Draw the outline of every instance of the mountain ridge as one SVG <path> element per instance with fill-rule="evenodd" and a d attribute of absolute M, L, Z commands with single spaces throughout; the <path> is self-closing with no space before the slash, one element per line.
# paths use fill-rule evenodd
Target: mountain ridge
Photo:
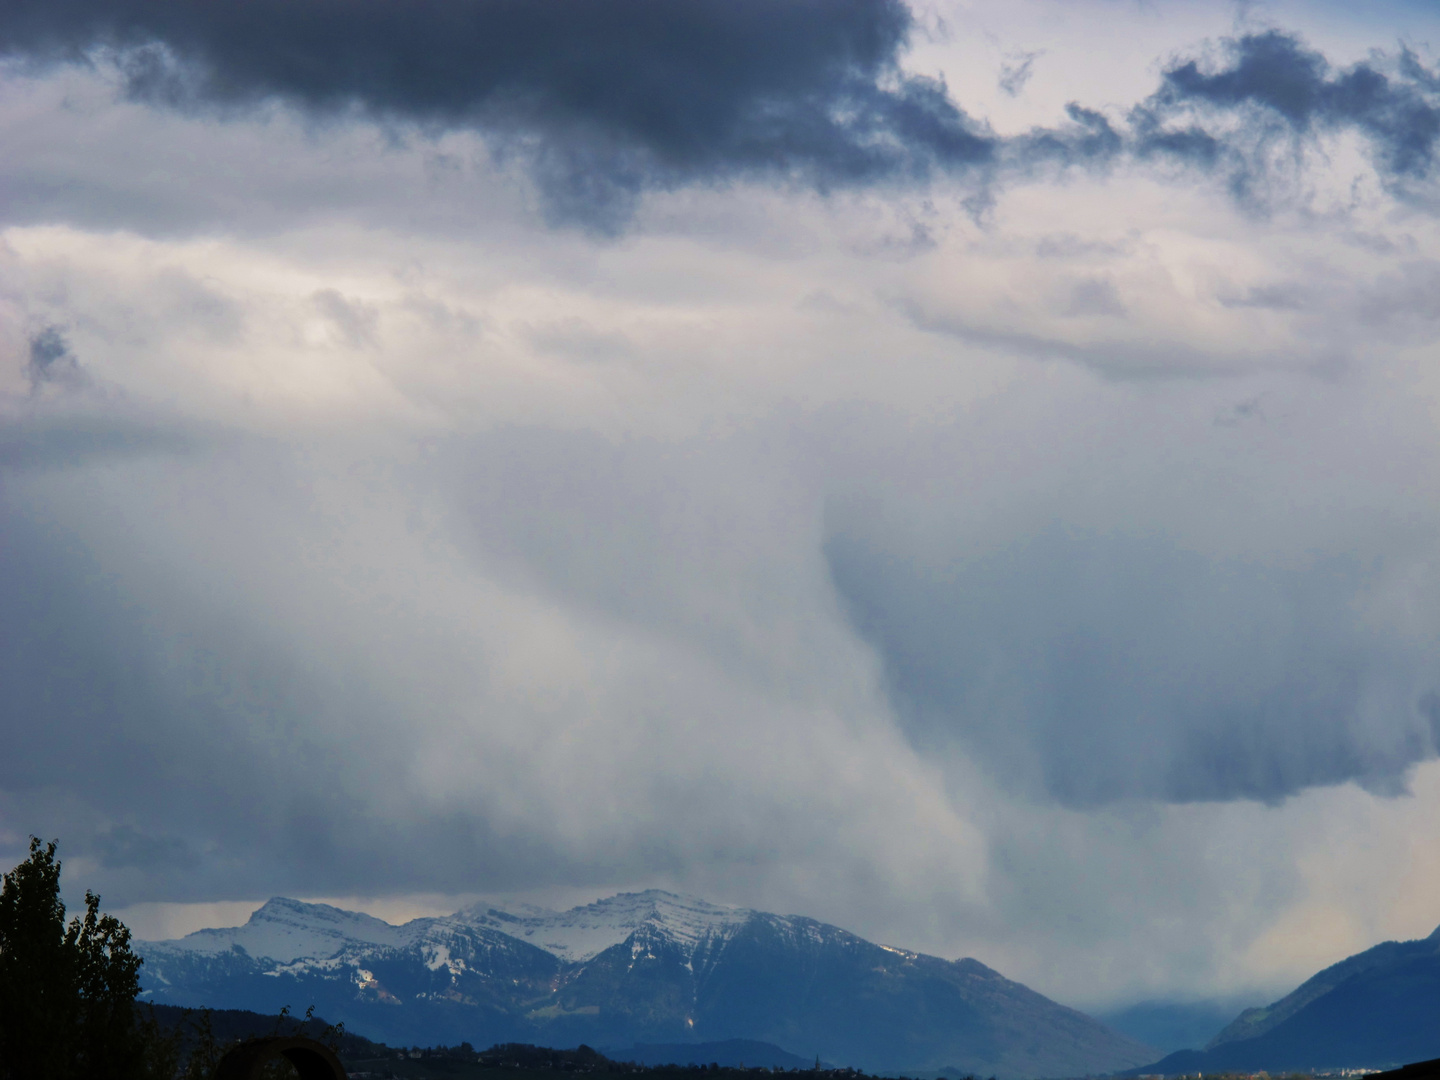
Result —
<path fill-rule="evenodd" d="M 1440 926 L 1430 936 L 1410 941 L 1385 941 L 1331 965 L 1304 982 L 1289 994 L 1270 1005 L 1244 1010 L 1237 1019 L 1217 1033 L 1203 1049 L 1210 1050 L 1226 1043 L 1256 1038 L 1271 1030 L 1354 975 L 1391 963 L 1399 956 L 1425 952 L 1427 943 L 1440 947 Z"/>
<path fill-rule="evenodd" d="M 314 1004 L 322 1012 L 390 1042 L 530 1042 L 608 1046 L 710 1042 L 741 1038 L 770 1043 L 807 1060 L 820 1058 L 877 1071 L 974 1073 L 1005 1078 L 1095 1074 L 1151 1061 L 1157 1052 L 968 958 L 954 961 L 867 941 L 848 931 L 803 916 L 779 915 L 652 890 L 614 896 L 562 912 L 530 906 L 473 905 L 452 915 L 416 919 L 398 926 L 342 909 L 273 897 L 241 927 L 202 930 L 177 940 L 139 943 L 145 996 L 157 1002 L 270 1010 Z"/>
<path fill-rule="evenodd" d="M 1440 1057 L 1440 1032 L 1433 1020 L 1440 1012 L 1440 932 L 1440 928 L 1423 939 L 1383 942 L 1328 966 L 1270 1005 L 1245 1010 L 1200 1050 L 1181 1050 L 1131 1072 L 1135 1074 L 1161 1073 L 1166 1075 L 1202 1072 L 1385 1068 Z"/>

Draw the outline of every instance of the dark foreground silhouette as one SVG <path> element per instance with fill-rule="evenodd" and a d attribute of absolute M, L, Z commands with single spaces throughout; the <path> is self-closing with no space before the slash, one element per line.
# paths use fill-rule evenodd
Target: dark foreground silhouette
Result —
<path fill-rule="evenodd" d="M 467 1043 L 446 1047 L 392 1047 L 331 1026 L 318 1017 L 269 1016 L 242 1010 L 189 1010 L 158 1005 L 152 1010 L 161 1031 L 177 1039 L 192 1060 L 209 1056 L 218 1062 L 238 1047 L 256 1044 L 279 1046 L 284 1040 L 273 1032 L 285 1031 L 295 1038 L 331 1048 L 349 1077 L 367 1080 L 442 1078 L 500 1080 L 556 1080 L 556 1074 L 577 1074 L 603 1078 L 629 1077 L 638 1080 L 755 1080 L 783 1076 L 813 1080 L 880 1080 L 861 1071 L 817 1064 L 788 1068 L 733 1061 L 729 1064 L 691 1062 L 697 1051 L 745 1048 L 759 1055 L 777 1052 L 777 1048 L 755 1043 L 633 1048 L 653 1058 L 668 1049 L 675 1061 L 646 1064 L 628 1059 L 627 1051 L 612 1051 L 609 1056 L 585 1045 L 565 1050 L 510 1042 L 479 1051 Z M 194 1075 L 229 1080 L 212 1064 L 207 1071 L 197 1070 Z"/>
<path fill-rule="evenodd" d="M 1385 1072 L 1369 1074 L 1364 1080 L 1433 1080 L 1440 1077 L 1440 1058 L 1405 1065 L 1398 1069 Z"/>
<path fill-rule="evenodd" d="M 247 1040 L 229 1050 L 220 1060 L 215 1071 L 215 1080 L 265 1080 L 267 1074 L 273 1074 L 272 1067 L 282 1063 L 295 1073 L 300 1080 L 347 1080 L 347 1072 L 331 1048 L 314 1039 L 291 1036 Z"/>

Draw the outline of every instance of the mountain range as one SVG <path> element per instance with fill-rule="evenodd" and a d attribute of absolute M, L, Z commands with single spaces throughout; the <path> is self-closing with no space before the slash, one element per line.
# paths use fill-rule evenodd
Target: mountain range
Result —
<path fill-rule="evenodd" d="M 267 902 L 241 927 L 198 931 L 176 941 L 138 943 L 145 998 L 158 1003 L 274 1011 L 309 1007 L 374 1039 L 396 1044 L 530 1042 L 560 1047 L 586 1043 L 601 1048 L 750 1039 L 771 1044 L 793 1054 L 875 1072 L 995 1076 L 1001 1079 L 1110 1073 L 1154 1060 L 1157 1052 L 970 959 L 951 960 L 875 943 L 816 920 L 723 906 L 659 891 L 620 895 L 562 912 L 535 907 L 478 905 L 445 917 L 417 919 L 400 926 L 340 908 L 279 898 Z"/>
<path fill-rule="evenodd" d="M 1170 1074 L 1387 1068 L 1440 1057 L 1440 934 L 1440 927 L 1425 939 L 1383 943 L 1326 968 L 1269 1007 L 1246 1009 L 1200 1050 L 1179 1051 L 1133 1072 Z"/>

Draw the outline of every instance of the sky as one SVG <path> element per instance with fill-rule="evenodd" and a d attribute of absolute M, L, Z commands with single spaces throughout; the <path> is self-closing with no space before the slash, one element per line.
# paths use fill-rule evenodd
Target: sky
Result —
<path fill-rule="evenodd" d="M 19 862 L 30 834 L 60 839 L 68 890 L 94 889 L 145 937 L 238 920 L 271 894 L 337 900 L 396 920 L 495 895 L 573 902 L 650 886 L 825 920 L 888 944 L 977 959 L 1070 1005 L 1101 1010 L 1139 1001 L 1278 996 L 1321 967 L 1381 940 L 1428 935 L 1440 914 L 1440 16 L 1432 5 L 1100 0 L 9 0 L 0 12 L 0 857 Z"/>

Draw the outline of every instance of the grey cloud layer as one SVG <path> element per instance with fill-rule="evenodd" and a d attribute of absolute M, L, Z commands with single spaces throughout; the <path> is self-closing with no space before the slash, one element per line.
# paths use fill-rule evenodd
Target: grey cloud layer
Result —
<path fill-rule="evenodd" d="M 1313 508 L 1253 516 L 1223 486 L 1225 450 L 1245 433 L 1212 425 L 1193 480 L 1165 498 L 1165 467 L 1139 466 L 1107 485 L 1109 462 L 1073 430 L 1037 435 L 1027 463 L 1007 463 L 1007 448 L 944 422 L 919 432 L 892 417 L 841 410 L 725 438 L 668 445 L 522 427 L 440 444 L 408 465 L 409 451 L 339 455 L 246 439 L 163 439 L 81 419 L 8 430 L 0 604 L 11 633 L 1 656 L 9 715 L 44 721 L 17 725 L 0 783 L 121 871 L 114 888 L 198 896 L 231 894 L 256 872 L 284 888 L 334 895 L 383 879 L 448 890 L 667 872 L 686 863 L 679 846 L 703 842 L 716 864 L 746 859 L 755 816 L 785 822 L 768 857 L 786 858 L 796 843 L 839 842 L 837 807 L 800 826 L 826 800 L 821 736 L 792 707 L 842 713 L 880 709 L 855 632 L 873 647 L 906 735 L 929 761 L 981 767 L 1000 786 L 1043 804 L 1092 808 L 1130 799 L 1279 801 L 1311 787 L 1355 781 L 1389 794 L 1440 747 L 1440 626 L 1430 617 L 1428 495 L 1403 483 L 1363 493 L 1364 469 L 1402 446 L 1371 430 L 1350 476 L 1257 461 L 1279 490 Z M 1098 472 L 1069 496 L 1008 490 L 1007 477 L 1030 468 L 1055 478 L 1056 457 L 1072 451 Z M 1174 519 L 1208 488 L 1213 528 L 1266 551 L 1235 551 Z M 1148 431 L 1113 448 L 1120 460 L 1208 436 L 1193 425 L 1168 440 Z M 614 803 L 612 783 L 626 792 L 616 821 L 567 822 L 564 815 Z M 752 792 L 756 754 L 785 775 L 778 788 Z M 533 660 L 506 659 L 508 637 L 545 641 Z M 435 782 L 421 763 L 439 752 L 459 773 Z M 47 792 L 82 793 L 88 811 L 47 802 Z M 1389 517 L 1409 497 L 1419 506 L 1407 525 Z M 988 422 L 1019 432 L 1025 422 L 999 414 Z M 1109 395 L 1070 390 L 1102 411 Z M 504 669 L 534 670 L 506 690 Z M 547 608 L 549 630 L 522 629 Z M 547 804 L 558 786 L 569 809 Z M 1310 554 L 1294 558 L 1290 531 Z"/>
<path fill-rule="evenodd" d="M 1357 781 L 1383 793 L 1402 791 L 1408 768 L 1440 752 L 1440 667 L 1428 642 L 1370 625 L 1357 613 L 1376 584 L 1344 558 L 1296 570 L 1210 558 L 1176 548 L 1173 541 L 1079 532 L 1053 527 L 988 558 L 919 559 L 894 542 L 877 550 L 850 533 L 831 540 L 829 561 L 862 629 L 882 650 L 895 693 L 916 740 L 942 753 L 951 740 L 975 748 L 1016 783 L 1072 806 L 1087 807 L 1135 797 L 1180 801 L 1246 798 L 1275 801 L 1312 786 Z"/>
<path fill-rule="evenodd" d="M 833 760 L 842 738 L 774 695 L 777 684 L 823 711 L 865 687 L 843 669 L 858 653 L 842 629 L 817 620 L 810 580 L 776 492 L 732 482 L 720 458 L 648 444 L 618 451 L 593 438 L 521 429 L 443 444 L 415 463 L 413 450 L 316 450 L 212 431 L 184 443 L 97 441 L 95 420 L 60 416 L 48 425 L 7 425 L 10 450 L 0 454 L 0 608 L 13 631 L 0 655 L 11 752 L 0 765 L 0 815 L 15 827 L 57 830 L 103 867 L 112 897 L 245 895 L 257 878 L 270 889 L 326 894 L 397 886 L 456 890 L 654 877 L 687 866 L 697 845 L 715 868 L 755 861 L 754 837 L 769 833 L 779 860 L 827 845 L 840 866 L 847 811 L 822 775 L 851 771 L 851 794 L 879 782 Z M 824 656 L 749 642 L 753 623 L 808 625 Z M 338 521 L 322 507 L 336 500 L 352 508 Z M 859 806 L 884 813 L 872 792 Z"/>
<path fill-rule="evenodd" d="M 1440 485 L 1433 413 L 1437 220 L 1410 211 L 1432 173 L 1432 75 L 1409 53 L 1337 67 L 1285 33 L 1235 38 L 1118 96 L 1138 107 L 1072 108 L 1056 127 L 999 137 L 971 120 L 939 84 L 903 75 L 911 15 L 890 4 L 83 3 L 2 4 L 6 220 L 0 251 L 0 678 L 0 848 L 32 829 L 64 838 L 79 883 L 100 886 L 108 901 L 665 884 L 833 919 L 893 942 L 979 955 L 1018 977 L 1069 978 L 1077 995 L 1156 971 L 1168 989 L 1261 966 L 1236 959 L 1273 912 L 1304 899 L 1304 861 L 1439 806 Z M 1211 189 L 1229 182 L 1248 208 L 1262 206 L 1268 178 L 1342 131 L 1374 157 L 1363 206 L 1328 215 L 1248 215 Z M 561 212 L 617 228 L 637 196 L 657 188 L 621 244 L 539 224 L 500 152 L 536 169 Z M 1052 44 L 1026 84 L 1019 53 L 1007 78 L 1018 109 L 1064 58 Z M 978 222 L 964 212 L 991 179 L 995 201 Z M 1373 879 L 1320 861 L 1327 882 Z"/>

